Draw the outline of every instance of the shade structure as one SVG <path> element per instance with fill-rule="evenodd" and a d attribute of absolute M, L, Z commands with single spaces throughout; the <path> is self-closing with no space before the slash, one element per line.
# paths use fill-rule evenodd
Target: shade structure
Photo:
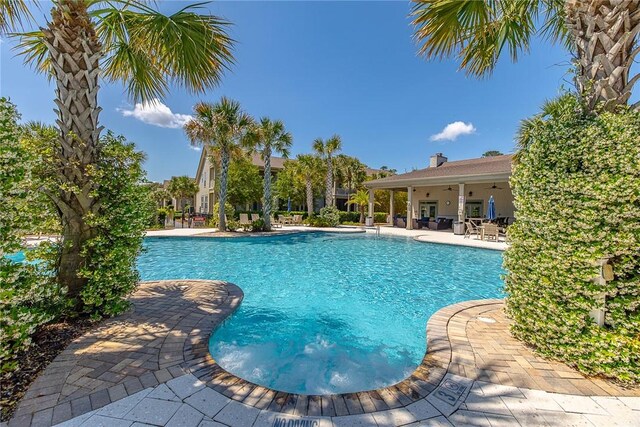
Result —
<path fill-rule="evenodd" d="M 495 220 L 496 219 L 496 215 L 495 202 L 493 196 L 490 196 L 488 203 L 487 213 L 486 218 L 491 221 Z"/>
<path fill-rule="evenodd" d="M 291 199 L 290 197 L 288 198 L 287 211 L 290 212 L 291 212 Z"/>

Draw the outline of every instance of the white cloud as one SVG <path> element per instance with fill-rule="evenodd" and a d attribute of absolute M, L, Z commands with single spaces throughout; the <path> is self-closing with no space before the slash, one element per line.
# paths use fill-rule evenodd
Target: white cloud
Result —
<path fill-rule="evenodd" d="M 189 145 L 187 146 L 192 150 L 200 152 L 203 149 L 199 146 Z"/>
<path fill-rule="evenodd" d="M 173 113 L 170 108 L 157 99 L 151 101 L 146 103 L 137 103 L 133 109 L 118 108 L 117 110 L 125 117 L 132 117 L 145 123 L 156 126 L 167 128 L 181 128 L 188 121 L 192 118 L 192 116 L 184 114 Z"/>
<path fill-rule="evenodd" d="M 444 140 L 453 141 L 457 139 L 461 135 L 473 134 L 476 130 L 472 123 L 465 123 L 461 121 L 456 121 L 445 126 L 445 128 L 439 133 L 431 136 L 430 139 L 433 141 L 440 141 Z"/>

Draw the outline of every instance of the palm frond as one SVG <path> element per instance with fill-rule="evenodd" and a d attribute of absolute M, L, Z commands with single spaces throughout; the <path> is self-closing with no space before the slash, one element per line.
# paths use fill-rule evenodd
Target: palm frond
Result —
<path fill-rule="evenodd" d="M 27 3 L 23 0 L 0 0 L 0 34 L 20 30 L 25 22 L 26 23 L 33 21 L 33 17 L 28 7 Z"/>
<path fill-rule="evenodd" d="M 40 30 L 13 35 L 19 38 L 19 42 L 14 48 L 14 50 L 18 51 L 18 55 L 23 56 L 24 63 L 33 67 L 38 72 L 48 74 L 49 79 L 51 76 L 51 58 L 50 60 L 48 49 L 44 41 L 45 39 L 43 32 Z"/>
<path fill-rule="evenodd" d="M 106 7 L 90 12 L 96 20 L 96 28 L 106 54 L 104 69 L 107 80 L 128 82 L 128 91 L 134 100 L 144 100 L 156 97 L 163 98 L 170 83 L 180 86 L 191 92 L 201 92 L 218 84 L 224 72 L 230 68 L 234 61 L 231 51 L 233 42 L 226 32 L 229 23 L 210 15 L 199 14 L 195 12 L 202 4 L 190 5 L 169 16 L 160 13 L 142 3 L 119 1 L 124 7 Z M 117 56 L 116 61 L 110 56 Z M 128 65 L 127 58 L 132 62 Z"/>

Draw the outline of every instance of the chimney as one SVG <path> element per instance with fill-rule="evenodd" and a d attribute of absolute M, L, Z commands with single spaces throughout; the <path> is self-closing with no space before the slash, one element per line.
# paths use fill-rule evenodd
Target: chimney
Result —
<path fill-rule="evenodd" d="M 430 159 L 430 163 L 429 167 L 437 167 L 446 162 L 448 158 L 442 155 L 444 154 L 440 153 L 435 153 L 437 154 L 431 156 Z"/>

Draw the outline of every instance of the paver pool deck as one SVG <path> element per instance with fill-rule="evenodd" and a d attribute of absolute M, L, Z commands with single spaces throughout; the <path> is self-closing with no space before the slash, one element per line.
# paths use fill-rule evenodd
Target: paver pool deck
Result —
<path fill-rule="evenodd" d="M 510 336 L 501 300 L 469 301 L 443 308 L 431 317 L 427 326 L 428 351 L 418 369 L 402 383 L 379 390 L 339 395 L 307 396 L 278 392 L 248 382 L 228 373 L 218 366 L 207 351 L 210 332 L 240 305 L 244 294 L 237 286 L 219 281 L 175 280 L 143 282 L 131 298 L 133 309 L 119 317 L 105 321 L 101 326 L 77 339 L 58 356 L 34 382 L 21 402 L 9 426 L 47 426 L 61 424 L 67 426 L 301 426 L 499 425 L 630 426 L 640 425 L 640 389 L 624 389 L 608 381 L 586 378 L 567 366 L 543 359 Z"/>

